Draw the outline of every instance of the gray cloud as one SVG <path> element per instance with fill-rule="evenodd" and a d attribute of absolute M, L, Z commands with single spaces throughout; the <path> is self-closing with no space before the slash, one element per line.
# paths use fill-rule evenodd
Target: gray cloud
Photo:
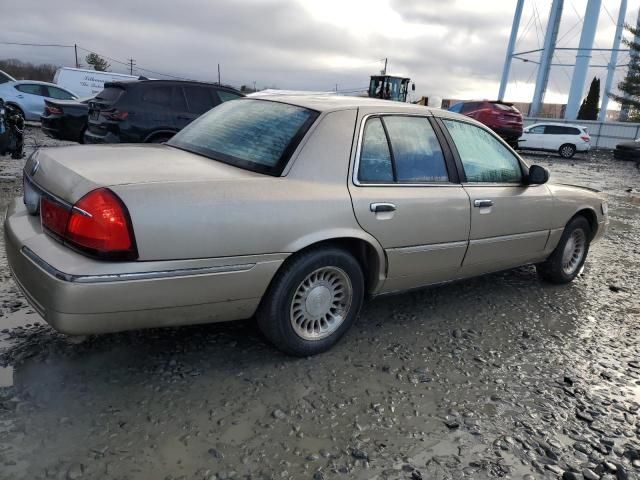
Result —
<path fill-rule="evenodd" d="M 365 35 L 354 33 L 351 29 L 315 19 L 295 0 L 237 0 L 231 1 L 185 0 L 180 3 L 148 0 L 99 2 L 93 1 L 59 0 L 44 10 L 42 0 L 22 0 L 3 4 L 0 40 L 30 42 L 78 44 L 121 61 L 133 57 L 140 67 L 184 77 L 211 80 L 217 78 L 217 63 L 222 64 L 222 80 L 238 86 L 242 84 L 303 89 L 346 89 L 367 86 L 369 75 L 381 69 L 380 58 L 389 57 L 390 70 L 405 73 L 416 82 L 418 94 L 440 97 L 479 94 L 486 98 L 495 96 L 500 75 L 515 2 L 502 0 L 470 2 L 431 0 L 390 0 L 390 5 L 407 25 L 425 32 L 414 36 L 390 36 L 372 29 Z M 12 47 L 0 44 L 0 57 L 69 65 L 73 63 L 73 49 Z M 534 65 L 515 62 L 513 69 L 514 85 L 535 77 Z M 539 43 L 533 27 L 518 43 L 519 50 L 536 49 Z M 559 70 L 552 73 L 551 90 L 563 90 L 568 86 L 567 72 Z M 350 60 L 351 67 L 326 69 L 325 62 L 331 56 Z M 611 21 L 602 15 L 600 41 L 605 44 Z M 537 0 L 543 23 L 550 3 L 545 0 Z M 564 30 L 569 29 L 573 12 L 567 7 Z M 531 2 L 527 2 L 523 27 L 532 14 Z M 111 61 L 113 71 L 126 71 L 126 66 Z M 604 0 L 615 16 L 616 0 Z M 630 10 L 637 8 L 638 0 L 630 2 Z M 520 91 L 513 86 L 511 90 L 516 96 Z M 577 44 L 577 36 L 567 40 Z"/>

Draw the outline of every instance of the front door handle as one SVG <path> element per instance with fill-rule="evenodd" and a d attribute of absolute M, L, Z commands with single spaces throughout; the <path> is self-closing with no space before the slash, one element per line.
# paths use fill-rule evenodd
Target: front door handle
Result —
<path fill-rule="evenodd" d="M 493 206 L 493 201 L 488 199 L 478 199 L 474 200 L 474 207 L 480 208 L 484 208 Z"/>
<path fill-rule="evenodd" d="M 395 205 L 391 203 L 371 203 L 370 206 L 370 211 L 375 213 L 390 212 L 394 212 L 396 209 L 396 205 Z"/>

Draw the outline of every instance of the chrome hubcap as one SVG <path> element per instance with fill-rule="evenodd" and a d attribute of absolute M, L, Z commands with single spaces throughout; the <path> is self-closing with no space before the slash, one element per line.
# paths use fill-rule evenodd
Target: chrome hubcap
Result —
<path fill-rule="evenodd" d="M 296 334 L 305 340 L 317 340 L 327 337 L 337 330 L 347 316 L 351 305 L 353 293 L 351 282 L 348 276 L 342 269 L 335 267 L 323 267 L 309 274 L 298 286 L 293 297 L 290 310 L 290 318 L 291 324 Z"/>
<path fill-rule="evenodd" d="M 578 229 L 573 231 L 571 235 L 568 239 L 563 251 L 562 260 L 562 265 L 563 271 L 566 275 L 570 275 L 574 274 L 580 265 L 584 257 L 586 249 L 586 236 L 584 230 Z"/>

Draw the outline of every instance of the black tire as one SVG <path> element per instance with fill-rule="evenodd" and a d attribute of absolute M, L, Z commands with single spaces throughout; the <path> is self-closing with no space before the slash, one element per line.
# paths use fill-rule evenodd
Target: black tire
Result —
<path fill-rule="evenodd" d="M 292 257 L 277 273 L 263 299 L 257 313 L 258 324 L 265 337 L 278 348 L 287 354 L 303 357 L 314 355 L 327 351 L 338 341 L 351 326 L 359 313 L 364 298 L 364 277 L 359 262 L 346 251 L 335 247 L 314 249 Z M 322 338 L 310 340 L 299 335 L 293 327 L 292 314 L 294 296 L 308 276 L 324 268 L 332 268 L 345 274 L 350 282 L 351 290 L 351 300 L 346 314 L 334 331 Z"/>
<path fill-rule="evenodd" d="M 590 225 L 586 218 L 582 216 L 577 216 L 570 221 L 565 228 L 560 240 L 556 248 L 546 261 L 536 265 L 537 272 L 541 278 L 552 283 L 559 284 L 564 284 L 569 283 L 580 273 L 588 254 L 592 233 Z M 580 231 L 584 241 L 584 245 L 581 257 L 572 267 L 570 271 L 566 271 L 563 264 L 563 259 L 565 248 L 576 231 Z"/>
<path fill-rule="evenodd" d="M 559 149 L 558 151 L 559 155 L 563 158 L 569 159 L 573 157 L 576 153 L 576 149 L 575 145 L 571 144 L 563 144 Z"/>
<path fill-rule="evenodd" d="M 172 137 L 173 136 L 165 135 L 159 135 L 154 137 L 153 137 L 147 141 L 147 143 L 151 143 L 160 144 L 165 142 L 171 139 Z"/>

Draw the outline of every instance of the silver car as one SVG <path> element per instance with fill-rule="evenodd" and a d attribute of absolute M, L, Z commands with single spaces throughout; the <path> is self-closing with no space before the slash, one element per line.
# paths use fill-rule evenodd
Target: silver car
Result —
<path fill-rule="evenodd" d="M 40 121 L 40 116 L 44 113 L 45 99 L 56 99 L 67 100 L 76 99 L 77 97 L 74 93 L 51 83 L 27 80 L 20 81 L 11 81 L 0 84 L 0 97 L 7 103 L 16 106 L 22 114 L 25 119 L 31 121 Z"/>
<path fill-rule="evenodd" d="M 264 335 L 285 352 L 304 356 L 326 351 L 349 329 L 365 298 L 474 276 L 534 263 L 543 279 L 558 283 L 571 282 L 582 269 L 590 244 L 604 234 L 608 222 L 605 198 L 591 189 L 547 183 L 549 174 L 542 166 L 529 166 L 499 138 L 482 124 L 458 114 L 395 102 L 360 98 L 279 96 L 246 98 L 225 103 L 196 120 L 164 145 L 77 146 L 40 150 L 28 159 L 24 172 L 25 197 L 10 204 L 5 221 L 6 250 L 16 281 L 36 310 L 57 330 L 74 335 L 241 319 L 255 316 Z"/>

